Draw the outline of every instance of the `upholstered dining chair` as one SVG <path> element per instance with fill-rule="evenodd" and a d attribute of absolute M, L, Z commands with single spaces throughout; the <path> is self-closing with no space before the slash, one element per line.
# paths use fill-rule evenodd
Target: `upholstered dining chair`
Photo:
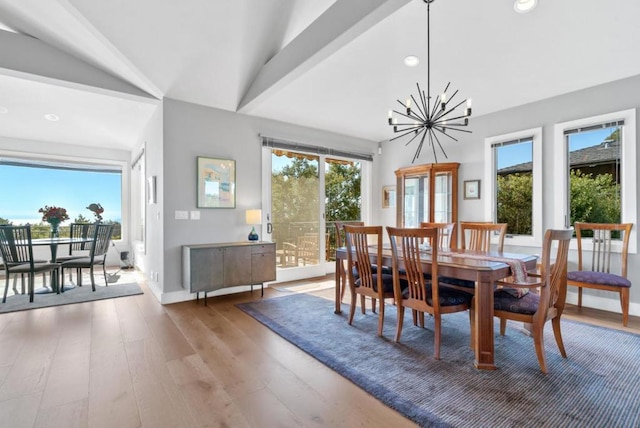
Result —
<path fill-rule="evenodd" d="M 396 330 L 395 341 L 399 342 L 402 332 L 405 308 L 409 308 L 421 315 L 421 326 L 424 325 L 424 312 L 433 315 L 434 323 L 434 359 L 440 359 L 441 324 L 441 315 L 469 310 L 472 296 L 468 293 L 445 287 L 440 287 L 439 280 L 432 280 L 439 277 L 438 272 L 439 228 L 398 228 L 386 227 L 391 242 L 393 274 L 395 298 L 398 309 L 397 326 Z M 431 247 L 431 280 L 427 279 L 423 272 L 420 247 L 423 242 L 427 242 Z M 400 272 L 400 259 L 404 268 L 401 276 Z"/>
<path fill-rule="evenodd" d="M 364 226 L 364 222 L 360 221 L 336 221 L 335 224 L 336 233 L 335 234 L 335 248 L 342 248 L 345 244 L 345 233 L 343 227 L 346 224 L 353 226 Z M 343 299 L 346 291 L 346 287 L 347 283 L 346 279 L 347 277 L 347 261 L 342 262 L 342 268 L 339 272 L 341 279 L 341 284 L 343 285 L 341 291 L 341 300 Z M 357 276 L 357 272 L 353 273 Z"/>
<path fill-rule="evenodd" d="M 58 275 L 58 271 L 61 265 L 59 263 L 41 262 L 35 260 L 33 254 L 33 249 L 30 225 L 20 226 L 10 226 L 4 225 L 0 227 L 0 251 L 2 255 L 6 277 L 5 289 L 3 296 L 3 303 L 6 302 L 10 276 L 15 274 L 24 275 L 28 275 L 28 285 L 29 301 L 34 302 L 34 286 L 36 273 L 41 273 L 45 274 L 49 272 L 51 276 Z M 55 292 L 59 292 L 59 287 Z"/>
<path fill-rule="evenodd" d="M 61 263 L 61 276 L 62 280 L 61 289 L 64 293 L 64 269 L 76 269 L 78 272 L 77 281 L 79 286 L 82 286 L 82 269 L 89 269 L 92 287 L 92 291 L 96 291 L 95 285 L 94 270 L 94 266 L 102 266 L 103 274 L 105 281 L 105 285 L 108 286 L 106 271 L 106 256 L 110 245 L 113 228 L 113 224 L 97 224 L 94 231 L 94 239 L 91 244 L 91 248 L 88 256 L 76 259 L 72 259 Z"/>
<path fill-rule="evenodd" d="M 527 278 L 527 282 L 521 283 L 510 281 L 498 281 L 500 287 L 494 293 L 494 316 L 500 317 L 500 334 L 505 335 L 507 320 L 511 320 L 530 324 L 538 361 L 542 372 L 547 374 L 544 346 L 544 326 L 547 321 L 551 321 L 557 345 L 563 358 L 567 357 L 561 334 L 561 317 L 565 306 L 567 287 L 567 259 L 570 242 L 573 234 L 573 230 L 547 230 L 543 242 L 542 254 L 539 269 L 540 274 L 530 274 Z M 531 292 L 518 297 L 521 293 L 516 292 L 517 288 L 538 289 L 538 293 Z M 472 337 L 474 337 L 475 329 L 473 311 L 473 307 L 471 311 L 472 329 Z M 554 257 L 551 256 L 556 247 Z"/>
<path fill-rule="evenodd" d="M 437 228 L 439 232 L 438 234 L 439 238 L 438 241 L 440 249 L 447 249 L 451 248 L 451 244 L 452 238 L 454 234 L 455 228 L 455 223 L 447 223 L 425 222 L 421 222 L 420 225 L 421 228 Z"/>
<path fill-rule="evenodd" d="M 627 326 L 629 309 L 629 295 L 631 283 L 627 278 L 627 261 L 629 240 L 633 223 L 615 224 L 589 223 L 577 222 L 573 225 L 576 233 L 578 252 L 578 270 L 567 272 L 567 285 L 578 287 L 578 307 L 582 307 L 582 289 L 586 288 L 616 292 L 619 294 L 621 305 L 623 326 Z M 612 244 L 612 235 L 616 232 L 620 233 L 619 269 L 615 273 L 611 273 L 611 261 L 612 255 L 617 258 L 617 252 Z M 592 241 L 592 246 L 588 249 L 585 241 Z M 588 257 L 587 252 L 592 253 Z"/>
<path fill-rule="evenodd" d="M 469 222 L 460 222 L 460 230 L 462 245 L 462 249 L 474 251 L 491 251 L 491 236 L 497 233 L 498 237 L 497 247 L 494 249 L 499 252 L 503 252 L 504 243 L 507 227 L 507 223 Z M 449 287 L 454 288 L 471 293 L 475 293 L 475 282 L 473 281 L 445 277 L 440 280 Z"/>
<path fill-rule="evenodd" d="M 382 226 L 356 226 L 344 225 L 347 254 L 347 265 L 355 269 L 347 269 L 348 273 L 351 296 L 350 309 L 348 324 L 352 325 L 355 313 L 357 297 L 359 294 L 362 313 L 366 314 L 365 297 L 371 298 L 372 306 L 372 312 L 376 313 L 376 303 L 380 300 L 378 319 L 378 336 L 382 336 L 385 308 L 385 299 L 394 299 L 393 280 L 393 275 L 379 271 L 371 264 L 369 242 L 375 245 L 375 251 L 373 252 L 378 260 L 382 260 L 382 237 L 383 231 Z"/>

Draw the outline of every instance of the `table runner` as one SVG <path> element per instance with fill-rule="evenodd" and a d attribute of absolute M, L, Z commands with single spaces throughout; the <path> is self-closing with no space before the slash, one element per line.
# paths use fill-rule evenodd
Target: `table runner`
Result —
<path fill-rule="evenodd" d="M 445 256 L 467 258 L 488 261 L 502 262 L 509 265 L 511 270 L 512 275 L 517 283 L 525 283 L 527 279 L 527 273 L 526 264 L 521 260 L 512 258 L 495 256 L 483 254 L 464 253 L 444 251 L 440 251 L 439 255 Z"/>

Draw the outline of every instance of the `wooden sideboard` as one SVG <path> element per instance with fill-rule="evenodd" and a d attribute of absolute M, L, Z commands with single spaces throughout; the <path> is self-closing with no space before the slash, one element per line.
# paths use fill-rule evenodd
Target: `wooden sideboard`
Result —
<path fill-rule="evenodd" d="M 275 242 L 234 242 L 228 243 L 186 245 L 182 246 L 183 268 L 183 276 L 184 284 L 189 287 L 189 293 L 196 293 L 196 298 L 199 299 L 199 293 L 204 292 L 206 305 L 206 293 L 224 288 L 245 285 L 251 285 L 260 284 L 262 296 L 264 282 L 276 280 L 276 257 Z"/>

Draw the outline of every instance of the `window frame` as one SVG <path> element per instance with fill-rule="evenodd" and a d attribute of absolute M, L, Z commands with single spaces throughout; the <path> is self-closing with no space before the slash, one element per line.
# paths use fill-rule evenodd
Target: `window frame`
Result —
<path fill-rule="evenodd" d="M 486 196 L 485 201 L 485 212 L 491 213 L 487 221 L 495 221 L 497 214 L 497 187 L 495 157 L 493 145 L 497 143 L 526 138 L 532 138 L 533 188 L 532 215 L 532 235 L 507 235 L 505 239 L 505 245 L 540 247 L 543 239 L 542 226 L 542 126 L 485 138 L 485 181 L 486 185 L 483 191 Z M 497 243 L 497 237 L 492 242 Z"/>
<path fill-rule="evenodd" d="M 621 136 L 621 223 L 633 223 L 635 230 L 637 225 L 637 210 L 636 197 L 637 193 L 636 170 L 635 166 L 636 160 L 636 109 L 629 109 L 554 124 L 554 135 L 553 156 L 554 160 L 553 171 L 554 183 L 559 183 L 554 189 L 554 199 L 553 228 L 564 229 L 568 223 L 568 184 L 569 179 L 568 168 L 568 152 L 564 132 L 570 129 L 584 127 L 601 123 L 624 120 Z M 629 247 L 629 253 L 637 254 L 637 233 L 631 233 Z M 614 251 L 621 252 L 621 242 L 613 241 L 612 246 Z M 571 243 L 570 249 L 578 249 L 575 237 Z M 586 250 L 590 250 L 591 243 L 588 239 Z"/>

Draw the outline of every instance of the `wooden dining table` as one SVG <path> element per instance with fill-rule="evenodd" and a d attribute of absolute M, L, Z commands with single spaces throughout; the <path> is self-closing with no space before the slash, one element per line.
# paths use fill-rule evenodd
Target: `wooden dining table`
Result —
<path fill-rule="evenodd" d="M 522 261 L 528 270 L 535 270 L 537 261 L 537 257 L 533 255 L 492 251 L 485 252 L 456 249 L 450 249 L 443 253 L 438 255 L 438 272 L 440 276 L 475 281 L 475 314 L 476 336 L 474 341 L 475 347 L 475 367 L 479 369 L 492 370 L 496 369 L 494 350 L 494 330 L 493 317 L 494 297 L 493 293 L 495 282 L 511 275 L 511 267 L 506 263 L 495 259 L 508 259 Z M 341 287 L 346 286 L 347 276 L 340 274 L 345 271 L 343 264 L 347 257 L 346 247 L 336 249 L 335 298 L 335 314 L 341 313 Z M 382 260 L 377 260 L 377 250 L 375 246 L 370 246 L 370 261 L 378 265 L 392 267 L 392 256 L 390 246 L 385 245 L 382 252 Z M 432 261 L 430 252 L 424 252 L 422 259 L 423 271 L 429 273 Z"/>

